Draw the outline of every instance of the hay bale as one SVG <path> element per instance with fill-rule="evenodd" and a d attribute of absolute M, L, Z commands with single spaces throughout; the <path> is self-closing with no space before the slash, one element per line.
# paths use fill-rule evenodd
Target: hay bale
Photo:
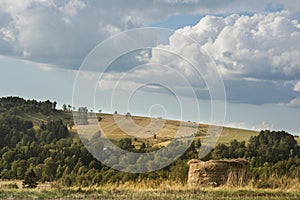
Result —
<path fill-rule="evenodd" d="M 189 166 L 190 166 L 189 170 L 188 179 L 188 186 L 191 187 L 207 186 L 211 185 L 216 186 L 225 185 L 225 184 L 233 186 L 242 186 L 247 184 L 247 172 L 249 165 L 248 161 L 243 159 L 227 160 L 212 160 L 205 162 L 199 160 L 193 159 L 188 162 Z"/>

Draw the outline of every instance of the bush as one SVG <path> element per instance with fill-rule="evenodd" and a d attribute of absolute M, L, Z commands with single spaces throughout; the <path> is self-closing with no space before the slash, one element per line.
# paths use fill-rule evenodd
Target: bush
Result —
<path fill-rule="evenodd" d="M 25 179 L 23 182 L 23 188 L 36 188 L 38 184 L 36 181 L 37 178 L 33 170 L 30 170 L 27 174 L 26 172 Z"/>

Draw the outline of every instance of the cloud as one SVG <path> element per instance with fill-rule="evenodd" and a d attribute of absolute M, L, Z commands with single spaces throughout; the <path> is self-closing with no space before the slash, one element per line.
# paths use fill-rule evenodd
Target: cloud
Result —
<path fill-rule="evenodd" d="M 192 86 L 190 81 L 185 78 L 179 71 L 171 67 L 153 63 L 146 63 L 132 68 L 125 72 L 122 72 L 113 70 L 108 72 L 104 74 L 99 82 L 98 89 L 101 90 L 118 90 L 127 91 L 131 92 L 139 90 L 149 92 L 162 93 L 166 93 L 173 96 L 182 96 L 195 97 L 197 98 L 200 94 L 208 96 L 208 92 L 205 85 L 199 85 L 202 83 L 198 83 L 198 87 L 197 90 Z"/>
<path fill-rule="evenodd" d="M 202 62 L 199 56 L 199 47 L 195 45 L 195 41 L 201 45 L 202 51 L 208 53 L 217 66 L 218 71 L 223 75 L 228 99 L 230 102 L 239 103 L 259 104 L 272 103 L 287 103 L 299 95 L 295 90 L 296 87 L 289 83 L 291 80 L 300 79 L 300 25 L 298 21 L 291 18 L 290 13 L 284 11 L 266 14 L 242 15 L 233 14 L 226 17 L 209 16 L 203 17 L 196 26 L 182 28 L 176 31 L 169 39 L 169 44 L 165 45 L 161 45 L 157 48 L 184 55 L 191 60 L 199 63 L 196 68 L 206 75 L 210 67 L 199 64 Z M 189 80 L 193 80 L 190 76 L 193 72 L 188 71 L 189 67 L 180 61 L 181 58 L 164 54 L 158 54 L 152 53 L 152 61 L 173 66 L 184 74 Z"/>
<path fill-rule="evenodd" d="M 237 128 L 239 129 L 254 130 L 258 131 L 265 130 L 273 130 L 274 128 L 274 124 L 271 124 L 265 121 L 262 121 L 262 122 L 256 125 L 252 126 L 244 122 L 236 122 L 225 124 L 225 127 Z"/>
<path fill-rule="evenodd" d="M 225 127 L 237 128 L 244 129 L 249 129 L 246 124 L 245 122 L 235 122 L 226 124 L 225 123 Z"/>
<path fill-rule="evenodd" d="M 221 1 L 187 0 L 183 1 L 173 0 L 141 0 L 138 2 L 130 0 L 125 2 L 121 0 L 112 1 L 60 0 L 2 0 L 0 7 L 0 55 L 12 56 L 37 62 L 50 64 L 65 68 L 78 69 L 83 59 L 97 44 L 113 34 L 126 30 L 138 27 L 143 27 L 163 20 L 170 16 L 180 14 L 192 14 L 199 13 L 201 14 L 214 13 L 220 14 L 248 12 L 265 12 L 266 8 L 279 4 L 283 9 L 292 10 L 299 8 L 299 3 L 289 0 L 283 2 L 274 0 L 272 5 L 267 1 Z"/>
<path fill-rule="evenodd" d="M 262 121 L 264 122 L 260 122 L 262 123 L 253 127 L 253 130 L 270 130 L 274 129 L 274 124 L 269 124 L 268 122 Z"/>
<path fill-rule="evenodd" d="M 226 90 L 227 100 L 232 103 L 244 103 L 251 104 L 260 105 L 268 103 L 272 103 L 276 104 L 286 102 L 290 102 L 295 96 L 299 95 L 293 89 L 292 85 L 287 84 L 283 81 L 265 81 L 245 80 L 241 79 L 239 80 L 224 80 Z"/>
<path fill-rule="evenodd" d="M 288 103 L 286 105 L 293 108 L 300 108 L 300 98 L 296 98 L 294 99 L 293 99 Z"/>
<path fill-rule="evenodd" d="M 228 99 L 232 102 L 256 104 L 283 102 L 290 105 L 294 104 L 293 99 L 299 98 L 299 84 L 291 86 L 285 82 L 292 80 L 300 80 L 300 25 L 294 14 L 300 11 L 300 2 L 289 0 L 283 1 L 277 0 L 271 1 L 252 1 L 228 0 L 222 1 L 186 0 L 182 1 L 174 0 L 106 1 L 66 0 L 2 0 L 0 6 L 0 56 L 11 56 L 37 63 L 41 68 L 57 67 L 71 69 L 78 69 L 86 55 L 100 42 L 117 33 L 135 28 L 143 27 L 163 20 L 170 16 L 181 14 L 195 14 L 206 15 L 193 27 L 188 26 L 175 32 L 169 39 L 169 44 L 160 45 L 152 50 L 142 51 L 115 62 L 115 70 L 106 73 L 124 72 L 132 69 L 129 67 L 153 62 L 169 66 L 171 71 L 150 70 L 137 70 L 127 77 L 128 87 L 143 83 L 143 80 L 154 81 L 172 85 L 178 93 L 184 96 L 190 96 L 190 87 L 195 88 L 198 98 L 209 99 L 208 89 L 203 79 L 196 71 L 209 75 L 211 68 L 207 66 L 199 65 L 199 69 L 193 69 L 184 59 L 180 58 L 175 54 L 182 55 L 199 63 L 204 62 L 199 56 L 199 49 L 187 36 L 198 42 L 202 47 L 201 51 L 207 51 L 217 66 L 219 71 L 224 76 Z M 174 80 L 178 75 L 177 71 L 189 81 L 190 85 Z M 175 55 L 160 53 L 162 50 L 170 52 Z M 248 14 L 231 14 L 229 13 L 250 13 Z M 210 77 L 212 83 L 214 77 Z M 109 48 L 107 54 L 111 53 Z"/>
<path fill-rule="evenodd" d="M 300 81 L 299 81 L 295 84 L 294 89 L 294 91 L 299 92 L 300 92 Z"/>
<path fill-rule="evenodd" d="M 282 103 L 287 104 L 295 98 L 300 96 L 291 80 L 300 79 L 299 69 L 300 45 L 300 26 L 298 22 L 290 19 L 288 12 L 276 12 L 278 13 L 260 14 L 249 16 L 236 14 L 225 17 L 207 16 L 200 20 L 197 25 L 177 30 L 170 36 L 168 44 L 161 44 L 154 48 L 125 55 L 113 63 L 114 70 L 107 71 L 111 78 L 106 85 L 111 85 L 122 77 L 122 73 L 126 73 L 126 78 L 123 79 L 124 83 L 120 89 L 134 89 L 131 87 L 148 82 L 154 82 L 173 88 L 179 95 L 192 97 L 191 89 L 195 92 L 197 97 L 201 99 L 210 99 L 209 89 L 215 87 L 216 75 L 209 76 L 215 68 L 200 53 L 208 52 L 212 60 L 217 64 L 217 68 L 223 76 L 228 101 L 234 103 L 243 103 L 259 105 L 269 103 L 278 104 Z M 148 64 L 146 68 L 134 70 L 137 66 Z M 116 71 L 121 73 L 111 73 Z M 187 82 L 190 84 L 182 84 Z"/>
<path fill-rule="evenodd" d="M 0 54 L 4 55 L 17 57 L 28 60 L 55 65 L 64 68 L 78 69 L 85 56 L 100 42 L 112 35 L 124 30 L 142 26 L 143 21 L 138 18 L 134 18 L 129 8 L 120 8 L 112 3 L 102 3 L 97 1 L 91 2 L 80 0 L 69 0 L 65 1 L 51 0 L 27 0 L 25 1 L 4 1 L 0 6 L 0 16 L 6 16 L 0 19 Z"/>
<path fill-rule="evenodd" d="M 265 80 L 287 80 L 300 78 L 300 48 L 300 25 L 298 21 L 290 18 L 289 13 L 285 12 L 277 12 L 279 13 L 261 14 L 256 14 L 252 16 L 234 14 L 226 17 L 207 16 L 200 20 L 198 24 L 192 27 L 186 27 L 175 32 L 170 38 L 170 45 L 163 47 L 171 51 L 178 52 L 184 51 L 188 54 L 197 54 L 198 52 L 191 48 L 193 44 L 191 40 L 184 40 L 183 35 L 191 37 L 201 45 L 204 51 L 206 51 L 217 64 L 224 76 L 243 78 L 251 78 Z"/>

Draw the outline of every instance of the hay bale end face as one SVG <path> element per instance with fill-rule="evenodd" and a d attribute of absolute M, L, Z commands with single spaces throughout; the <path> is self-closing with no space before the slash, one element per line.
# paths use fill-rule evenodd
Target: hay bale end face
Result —
<path fill-rule="evenodd" d="M 230 185 L 231 186 L 242 186 L 247 184 L 247 171 L 249 167 L 249 162 L 243 159 L 227 160 L 212 160 L 205 162 L 199 160 L 193 159 L 188 162 L 189 165 L 188 184 L 189 187 L 210 186 Z"/>

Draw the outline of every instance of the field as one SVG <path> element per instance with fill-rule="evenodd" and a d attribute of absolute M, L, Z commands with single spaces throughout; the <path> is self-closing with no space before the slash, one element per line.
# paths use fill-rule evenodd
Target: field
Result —
<path fill-rule="evenodd" d="M 234 188 L 225 186 L 214 188 L 213 187 L 192 189 L 184 185 L 174 182 L 170 182 L 166 181 L 158 182 L 127 183 L 119 185 L 109 185 L 84 188 L 76 187 L 63 187 L 56 183 L 40 183 L 37 189 L 18 189 L 11 187 L 13 186 L 17 186 L 21 188 L 22 182 L 20 181 L 6 181 L 2 180 L 0 183 L 0 199 L 77 199 L 134 199 L 138 200 L 151 199 L 162 199 L 160 200 L 169 199 L 204 199 L 208 200 L 219 199 L 292 199 L 300 199 L 300 193 L 297 188 L 291 188 L 287 189 L 285 188 L 269 190 L 271 189 L 255 189 L 250 186 L 243 188 Z"/>
<path fill-rule="evenodd" d="M 178 130 L 180 123 L 179 121 L 170 120 L 166 120 L 162 119 L 163 125 L 157 134 L 157 140 L 151 139 L 157 128 L 152 128 L 148 126 L 151 120 L 158 120 L 145 117 L 132 116 L 132 120 L 140 127 L 133 127 L 136 129 L 130 129 L 129 132 L 133 134 L 131 135 L 126 134 L 115 122 L 114 118 L 112 114 L 108 114 L 102 113 L 103 114 L 96 114 L 104 119 L 100 122 L 100 126 L 107 137 L 114 141 L 116 141 L 125 137 L 129 137 L 134 138 L 135 136 L 138 138 L 141 136 L 153 145 L 158 146 L 166 146 L 175 135 Z M 258 131 L 249 130 L 234 128 L 227 127 L 223 127 L 222 132 L 217 142 L 218 143 L 223 143 L 228 144 L 231 140 L 235 139 L 239 141 L 248 141 L 250 137 L 258 135 Z M 63 111 L 65 112 L 53 114 L 49 116 L 44 115 L 40 113 L 32 114 L 23 114 L 22 118 L 29 120 L 32 120 L 37 129 L 42 122 L 46 122 L 50 120 L 62 119 L 65 124 L 73 124 L 73 119 L 72 112 L 68 111 Z M 195 139 L 199 138 L 203 141 L 209 125 L 204 124 L 200 124 L 191 122 L 181 122 L 183 126 L 191 127 L 190 131 L 191 130 L 198 133 L 195 138 Z M 75 125 L 70 131 L 75 134 L 77 127 Z M 300 137 L 295 137 L 296 141 L 300 144 Z M 143 140 L 138 141 L 140 142 L 135 142 L 135 145 L 140 145 Z M 92 135 L 82 135 L 88 138 Z M 126 127 L 131 127 L 125 124 L 121 124 Z M 186 134 L 191 134 L 188 130 Z"/>
<path fill-rule="evenodd" d="M 195 139 L 199 138 L 203 141 L 206 136 L 207 131 L 209 126 L 204 124 L 200 124 L 192 122 L 182 122 L 171 120 L 157 119 L 153 119 L 145 117 L 132 116 L 131 119 L 126 119 L 125 116 L 117 116 L 106 114 L 101 114 L 102 119 L 100 123 L 100 126 L 105 136 L 115 141 L 126 137 L 137 138 L 135 145 L 138 145 L 142 142 L 146 142 L 156 146 L 165 146 L 175 137 L 186 137 L 195 134 Z M 249 137 L 258 135 L 257 131 L 239 129 L 224 127 L 218 140 L 218 143 L 223 143 L 228 144 L 231 140 L 235 139 L 239 141 L 247 141 L 251 138 Z M 83 137 L 90 138 L 94 132 L 96 132 L 97 127 L 93 126 L 85 125 L 84 128 L 85 129 Z M 154 133 L 156 136 L 155 140 L 153 137 Z M 132 120 L 135 123 L 132 126 Z M 82 128 L 81 126 L 76 128 Z M 96 130 L 91 130 L 94 128 Z M 118 125 L 116 122 L 117 119 Z"/>
<path fill-rule="evenodd" d="M 147 199 L 161 199 L 159 200 L 170 199 L 182 200 L 189 199 L 204 199 L 208 200 L 221 199 L 254 199 L 258 200 L 271 199 L 300 199 L 300 192 L 295 191 L 265 190 L 259 190 L 236 188 L 218 188 L 196 189 L 173 189 L 169 188 L 159 189 L 127 189 L 117 188 L 99 187 L 97 188 L 72 188 L 50 189 L 44 190 L 46 189 L 0 189 L 0 199 L 71 199 L 126 199 L 144 200 Z"/>
<path fill-rule="evenodd" d="M 122 129 L 116 124 L 115 119 L 124 119 L 125 117 L 119 114 L 119 118 L 113 118 L 117 116 L 101 113 L 103 114 L 96 114 L 103 118 L 100 123 L 101 128 L 107 137 L 114 140 L 118 140 L 125 137 L 128 137 L 128 131 L 131 135 L 131 137 L 138 136 L 145 138 L 151 138 L 155 132 L 157 135 L 157 139 L 154 143 L 158 143 L 162 142 L 162 146 L 168 140 L 172 139 L 175 136 L 181 126 L 181 131 L 178 135 L 182 136 L 187 135 L 198 132 L 198 136 L 195 137 L 203 139 L 207 130 L 208 125 L 204 124 L 200 124 L 192 122 L 181 122 L 172 120 L 158 119 L 149 118 L 145 117 L 133 116 L 131 117 L 134 122 L 137 126 L 132 127 L 129 120 L 120 120 L 120 124 L 122 125 L 123 129 Z M 22 115 L 22 118 L 33 121 L 34 124 L 37 128 L 42 122 L 46 122 L 52 120 L 62 119 L 65 124 L 71 124 L 73 117 L 71 112 L 66 110 L 65 112 L 53 114 L 49 116 L 44 115 L 40 113 L 32 114 L 27 113 Z M 248 141 L 250 137 L 258 134 L 257 131 L 239 129 L 224 127 L 221 135 L 218 142 L 227 143 L 236 138 L 239 141 Z M 156 127 L 150 125 L 152 120 L 154 125 L 155 123 Z M 76 131 L 77 127 L 73 127 L 73 131 Z M 157 125 L 162 126 L 158 128 Z M 91 136 L 86 135 L 87 138 Z"/>
<path fill-rule="evenodd" d="M 209 126 L 205 124 L 200 124 L 193 122 L 182 122 L 171 120 L 147 118 L 148 117 L 133 116 L 129 119 L 125 119 L 125 116 L 119 115 L 105 114 L 103 113 L 96 116 L 103 118 L 99 124 L 102 132 L 107 137 L 113 141 L 117 141 L 125 137 L 136 138 L 134 145 L 139 146 L 142 142 L 146 142 L 150 145 L 160 147 L 168 145 L 171 139 L 175 137 L 183 137 L 195 134 L 195 139 L 199 138 L 203 141 Z M 251 136 L 256 136 L 260 132 L 256 131 L 224 127 L 223 128 L 221 134 L 216 143 L 223 143 L 228 144 L 231 140 L 235 139 L 239 141 L 248 141 Z M 73 123 L 72 122 L 73 117 L 71 112 L 67 111 L 51 116 L 46 116 L 40 113 L 38 114 L 27 114 L 21 117 L 34 121 L 35 127 L 37 127 L 43 122 L 56 119 L 62 119 L 67 124 Z M 79 136 L 81 136 L 90 139 L 94 133 L 99 129 L 94 126 L 84 125 L 85 132 Z M 74 126 L 71 131 L 75 133 L 79 127 Z M 132 119 L 135 125 L 133 127 L 131 121 Z M 155 133 L 156 135 L 156 139 L 152 138 Z M 120 121 L 118 125 L 115 120 Z M 123 127 L 121 129 L 119 124 Z"/>

